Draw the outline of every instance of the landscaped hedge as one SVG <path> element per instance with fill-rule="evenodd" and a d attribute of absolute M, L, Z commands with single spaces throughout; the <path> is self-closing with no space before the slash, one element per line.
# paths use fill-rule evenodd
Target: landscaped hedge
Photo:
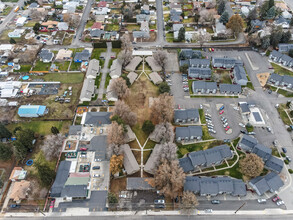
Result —
<path fill-rule="evenodd" d="M 96 48 L 107 48 L 106 41 L 102 41 L 104 42 L 93 43 L 93 47 Z"/>
<path fill-rule="evenodd" d="M 121 48 L 121 44 L 122 44 L 121 40 L 116 40 L 118 41 L 112 41 L 112 48 Z"/>

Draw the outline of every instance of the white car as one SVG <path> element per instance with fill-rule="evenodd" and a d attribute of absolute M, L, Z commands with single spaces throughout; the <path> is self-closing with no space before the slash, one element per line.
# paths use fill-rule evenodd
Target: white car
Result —
<path fill-rule="evenodd" d="M 222 126 L 225 128 L 228 126 L 228 123 L 226 123 Z"/>
<path fill-rule="evenodd" d="M 93 174 L 93 178 L 101 177 L 100 176 L 100 174 Z"/>
<path fill-rule="evenodd" d="M 275 203 L 279 206 L 282 205 L 284 205 L 284 201 L 280 200 Z"/>
<path fill-rule="evenodd" d="M 243 123 L 239 123 L 239 126 L 245 128 L 245 125 Z"/>
<path fill-rule="evenodd" d="M 239 111 L 239 107 L 233 107 L 234 110 Z"/>

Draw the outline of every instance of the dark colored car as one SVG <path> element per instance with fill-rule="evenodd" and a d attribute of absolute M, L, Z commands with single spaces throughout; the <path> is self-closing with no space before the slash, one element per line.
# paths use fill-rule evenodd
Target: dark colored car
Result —
<path fill-rule="evenodd" d="M 87 151 L 88 148 L 84 147 L 80 148 L 80 151 Z"/>
<path fill-rule="evenodd" d="M 93 166 L 93 170 L 101 169 L 100 168 L 100 166 Z"/>
<path fill-rule="evenodd" d="M 220 201 L 218 200 L 212 200 L 211 203 L 214 204 L 220 204 Z"/>
<path fill-rule="evenodd" d="M 12 204 L 11 203 L 10 208 L 20 208 L 20 205 L 16 204 Z"/>
<path fill-rule="evenodd" d="M 283 153 L 287 153 L 287 149 L 283 147 L 282 148 Z"/>

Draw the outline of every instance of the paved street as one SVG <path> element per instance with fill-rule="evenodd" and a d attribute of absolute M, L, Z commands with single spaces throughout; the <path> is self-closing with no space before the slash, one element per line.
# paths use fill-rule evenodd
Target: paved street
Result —
<path fill-rule="evenodd" d="M 283 2 L 285 2 L 290 9 L 293 10 L 293 1 L 291 0 L 283 0 Z"/>

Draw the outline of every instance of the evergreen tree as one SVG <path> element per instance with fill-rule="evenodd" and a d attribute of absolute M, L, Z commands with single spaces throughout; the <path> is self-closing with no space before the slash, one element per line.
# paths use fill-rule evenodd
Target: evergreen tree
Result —
<path fill-rule="evenodd" d="M 51 129 L 52 134 L 56 135 L 59 134 L 59 131 L 57 127 L 52 126 Z"/>
<path fill-rule="evenodd" d="M 35 166 L 37 170 L 39 176 L 43 186 L 49 186 L 54 178 L 55 177 L 55 173 L 54 170 L 51 169 L 47 164 L 43 164 L 35 163 Z"/>
<path fill-rule="evenodd" d="M 181 28 L 180 29 L 178 35 L 178 41 L 184 41 L 185 39 L 185 28 L 183 27 Z"/>
<path fill-rule="evenodd" d="M 227 22 L 228 24 L 229 19 L 229 15 L 228 12 L 225 11 L 221 16 L 219 21 L 225 25 Z"/>
<path fill-rule="evenodd" d="M 153 132 L 155 128 L 154 124 L 149 120 L 145 120 L 147 121 L 144 121 L 142 128 L 143 131 L 147 134 L 149 134 Z"/>
<path fill-rule="evenodd" d="M 269 0 L 269 4 L 268 2 L 269 8 L 271 8 L 275 6 L 274 1 L 275 0 Z"/>
<path fill-rule="evenodd" d="M 267 12 L 266 18 L 269 19 L 273 19 L 275 17 L 276 13 L 275 7 L 271 7 Z"/>
<path fill-rule="evenodd" d="M 12 135 L 10 131 L 1 123 L 0 124 L 0 138 L 10 138 Z"/>
<path fill-rule="evenodd" d="M 225 9 L 226 1 L 225 0 L 222 0 L 218 1 L 218 6 L 217 11 L 219 15 L 222 15 L 224 13 Z"/>
<path fill-rule="evenodd" d="M 12 38 L 10 38 L 10 44 L 16 44 L 16 41 Z"/>
<path fill-rule="evenodd" d="M 282 35 L 282 37 L 280 41 L 282 43 L 288 43 L 290 41 L 291 37 L 291 32 L 289 31 L 285 32 L 283 32 Z"/>
<path fill-rule="evenodd" d="M 0 143 L 0 160 L 6 160 L 11 159 L 12 153 L 13 153 L 10 147 L 10 146 Z"/>
<path fill-rule="evenodd" d="M 167 82 L 163 82 L 161 83 L 160 83 L 159 87 L 159 91 L 160 93 L 164 93 L 167 92 L 167 94 L 170 90 L 170 87 Z"/>

